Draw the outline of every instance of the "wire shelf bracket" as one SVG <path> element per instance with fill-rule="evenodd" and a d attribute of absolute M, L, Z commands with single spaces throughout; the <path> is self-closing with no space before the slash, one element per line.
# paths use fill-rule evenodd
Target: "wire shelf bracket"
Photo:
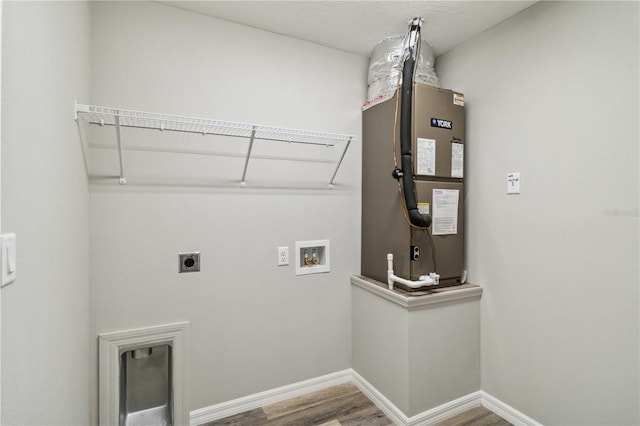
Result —
<path fill-rule="evenodd" d="M 79 118 L 84 116 L 89 124 L 104 126 L 114 126 L 116 130 L 117 146 L 119 162 L 119 184 L 127 184 L 124 163 L 124 148 L 121 132 L 123 127 L 192 133 L 196 133 L 204 135 L 214 135 L 244 138 L 249 140 L 242 176 L 240 183 L 241 187 L 246 187 L 246 175 L 255 140 L 273 141 L 333 147 L 340 143 L 344 143 L 344 147 L 328 185 L 329 189 L 333 188 L 335 177 L 342 164 L 347 151 L 355 137 L 351 135 L 283 128 L 183 116 L 139 111 L 109 107 L 88 105 L 75 102 L 74 118 L 79 124 Z"/>

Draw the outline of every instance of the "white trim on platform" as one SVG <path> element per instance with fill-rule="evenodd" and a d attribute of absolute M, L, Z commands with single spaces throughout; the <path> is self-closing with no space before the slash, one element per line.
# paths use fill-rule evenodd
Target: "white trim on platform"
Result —
<path fill-rule="evenodd" d="M 350 279 L 351 284 L 361 288 L 410 310 L 427 306 L 434 306 L 455 301 L 461 301 L 467 299 L 479 299 L 483 291 L 483 287 L 473 284 L 469 284 L 437 290 L 431 290 L 427 294 L 417 295 L 406 295 L 397 290 L 390 290 L 379 282 L 363 276 L 352 275 Z"/>
<path fill-rule="evenodd" d="M 481 397 L 483 406 L 516 426 L 543 426 L 541 424 L 512 407 L 484 391 L 481 391 Z"/>
<path fill-rule="evenodd" d="M 190 424 L 194 426 L 221 419 L 233 415 L 292 398 L 340 384 L 352 382 L 352 370 L 349 369 L 333 373 L 262 392 L 257 393 L 236 399 L 191 411 L 190 416 Z"/>

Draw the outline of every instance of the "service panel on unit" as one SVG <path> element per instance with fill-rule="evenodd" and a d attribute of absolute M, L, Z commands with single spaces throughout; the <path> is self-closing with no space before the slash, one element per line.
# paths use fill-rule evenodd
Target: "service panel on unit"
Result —
<path fill-rule="evenodd" d="M 391 175 L 400 154 L 397 129 L 394 145 L 394 128 L 397 118 L 396 97 L 399 91 L 392 97 L 365 110 L 363 116 L 362 237 L 362 253 L 361 274 L 382 282 L 387 282 L 386 253 L 393 253 L 396 274 L 413 280 L 434 271 L 440 275 L 440 286 L 449 286 L 461 283 L 464 266 L 464 200 L 463 187 L 465 129 L 464 120 L 464 97 L 460 93 L 414 83 L 412 113 L 412 140 L 413 172 L 419 213 L 431 215 L 432 225 L 426 230 L 411 227 L 405 219 L 399 183 Z"/>
<path fill-rule="evenodd" d="M 413 130 L 414 173 L 417 179 L 429 179 L 438 178 L 453 179 L 462 182 L 463 176 L 463 163 L 462 159 L 465 128 L 462 95 L 450 91 L 423 85 L 417 84 L 414 87 L 413 118 L 412 116 Z"/>

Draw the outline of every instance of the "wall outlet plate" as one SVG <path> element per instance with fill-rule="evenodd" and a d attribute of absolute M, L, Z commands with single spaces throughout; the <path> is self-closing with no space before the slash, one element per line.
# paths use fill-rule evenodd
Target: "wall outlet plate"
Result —
<path fill-rule="evenodd" d="M 284 266 L 289 264 L 289 253 L 288 246 L 281 246 L 283 247 L 278 247 L 277 251 L 278 255 L 277 264 L 279 266 Z"/>
<path fill-rule="evenodd" d="M 325 273 L 330 272 L 330 243 L 328 239 L 324 240 L 302 241 L 296 242 L 295 255 L 296 253 L 296 275 L 303 275 L 319 273 Z"/>
<path fill-rule="evenodd" d="M 200 271 L 200 252 L 183 252 L 179 254 L 179 273 L 192 272 L 196 272 Z"/>

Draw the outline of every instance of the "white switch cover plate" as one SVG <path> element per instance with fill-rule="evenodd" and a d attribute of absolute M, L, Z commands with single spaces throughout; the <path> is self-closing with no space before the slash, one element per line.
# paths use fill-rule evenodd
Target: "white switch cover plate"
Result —
<path fill-rule="evenodd" d="M 520 173 L 518 172 L 512 172 L 507 174 L 507 194 L 520 194 Z"/>
<path fill-rule="evenodd" d="M 3 287 L 13 282 L 16 277 L 16 233 L 9 233 L 0 235 L 1 243 L 0 260 L 1 278 L 1 286 Z"/>

